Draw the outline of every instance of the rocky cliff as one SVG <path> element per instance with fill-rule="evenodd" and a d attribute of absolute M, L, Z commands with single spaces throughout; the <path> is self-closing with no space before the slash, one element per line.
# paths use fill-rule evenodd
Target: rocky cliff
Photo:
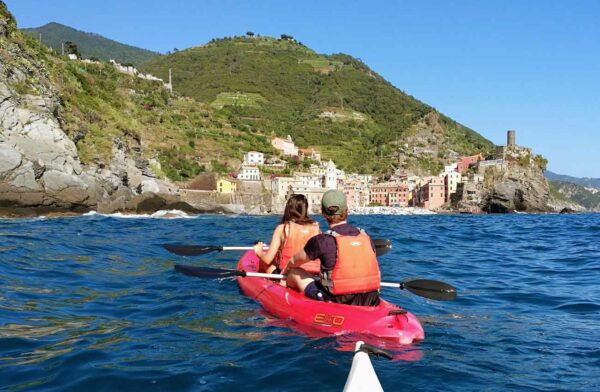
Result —
<path fill-rule="evenodd" d="M 175 185 L 156 179 L 141 153 L 142 145 L 135 137 L 125 140 L 118 138 L 113 139 L 112 152 L 108 162 L 97 161 L 82 165 L 74 140 L 64 131 L 64 104 L 50 74 L 55 64 L 50 59 L 51 53 L 17 31 L 15 20 L 6 9 L 5 3 L 0 3 L 0 215 L 36 214 L 57 211 L 74 211 L 81 212 L 93 209 L 101 212 L 132 211 L 147 208 L 168 208 L 176 203 L 182 209 Z"/>
<path fill-rule="evenodd" d="M 552 209 L 548 206 L 549 196 L 549 190 L 548 183 L 543 173 L 546 163 L 541 156 L 533 156 L 529 149 L 516 146 L 502 147 L 502 156 L 505 163 L 502 168 L 489 168 L 484 172 L 485 180 L 482 188 L 481 207 L 483 211 L 494 213 L 515 212 L 546 212 Z"/>
<path fill-rule="evenodd" d="M 489 176 L 486 174 L 485 184 L 483 189 L 482 206 L 483 211 L 494 213 L 515 212 L 543 212 L 550 211 L 548 204 L 548 185 L 546 180 L 541 173 L 531 168 L 521 167 L 513 164 L 509 169 L 494 172 Z"/>

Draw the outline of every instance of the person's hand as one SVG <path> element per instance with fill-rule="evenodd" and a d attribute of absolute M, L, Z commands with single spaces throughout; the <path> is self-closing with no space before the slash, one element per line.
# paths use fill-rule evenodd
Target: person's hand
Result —
<path fill-rule="evenodd" d="M 264 249 L 265 245 L 263 242 L 259 242 L 254 245 L 253 249 L 256 255 L 259 256 L 264 254 Z"/>

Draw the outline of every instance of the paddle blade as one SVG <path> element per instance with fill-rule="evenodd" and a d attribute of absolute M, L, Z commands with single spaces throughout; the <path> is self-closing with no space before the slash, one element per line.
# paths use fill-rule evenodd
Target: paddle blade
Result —
<path fill-rule="evenodd" d="M 186 265 L 175 265 L 175 271 L 185 274 L 185 275 L 203 278 L 224 278 L 235 277 L 239 275 L 243 275 L 241 271 L 232 270 L 228 269 L 210 268 L 201 267 Z"/>
<path fill-rule="evenodd" d="M 416 279 L 403 282 L 403 287 L 415 294 L 423 297 L 435 300 L 454 300 L 457 295 L 456 288 L 446 283 L 434 280 L 420 279 Z"/>
<path fill-rule="evenodd" d="M 388 239 L 374 239 L 373 242 L 375 246 L 376 256 L 381 256 L 387 253 L 391 250 L 392 246 L 391 241 Z"/>
<path fill-rule="evenodd" d="M 362 343 L 360 347 L 356 352 L 361 351 L 366 353 L 370 355 L 373 355 L 379 357 L 383 357 L 390 360 L 393 359 L 392 353 L 388 351 L 375 346 L 370 345 L 365 343 Z"/>
<path fill-rule="evenodd" d="M 217 251 L 221 251 L 224 249 L 220 246 L 204 246 L 184 245 L 168 244 L 164 244 L 163 247 L 170 252 L 176 254 L 184 256 L 195 256 Z"/>

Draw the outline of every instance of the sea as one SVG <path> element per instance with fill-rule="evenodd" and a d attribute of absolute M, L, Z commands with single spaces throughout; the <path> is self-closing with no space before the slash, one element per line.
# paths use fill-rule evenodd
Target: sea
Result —
<path fill-rule="evenodd" d="M 235 280 L 188 277 L 173 271 L 176 263 L 218 268 L 234 268 L 240 252 L 211 253 L 196 257 L 182 257 L 165 251 L 163 244 L 250 246 L 257 240 L 268 242 L 278 217 L 161 214 L 150 217 L 89 215 L 74 217 L 22 219 L 0 219 L 0 391 L 342 391 L 351 366 L 354 336 L 323 336 L 286 320 L 279 320 L 264 312 L 259 304 L 241 294 Z M 350 217 L 350 222 L 365 229 L 374 238 L 390 238 L 393 249 L 379 259 L 383 281 L 394 282 L 417 278 L 440 280 L 458 287 L 458 297 L 453 301 L 433 301 L 400 289 L 382 288 L 382 296 L 416 315 L 424 326 L 425 340 L 406 347 L 375 339 L 369 342 L 392 351 L 394 360 L 372 359 L 373 366 L 385 391 L 600 391 L 600 214 L 513 214 L 509 215 L 375 215 Z"/>

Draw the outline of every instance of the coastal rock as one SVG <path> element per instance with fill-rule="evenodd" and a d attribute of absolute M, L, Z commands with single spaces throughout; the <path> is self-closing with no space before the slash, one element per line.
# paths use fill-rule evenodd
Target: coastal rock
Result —
<path fill-rule="evenodd" d="M 72 140 L 62 127 L 64 120 L 61 116 L 61 101 L 44 63 L 25 49 L 22 42 L 12 38 L 17 36 L 14 20 L 0 1 L 3 8 L 0 13 L 0 48 L 6 56 L 0 64 L 0 215 L 32 215 L 59 212 L 96 210 L 109 213 L 120 211 L 134 212 L 139 211 L 150 212 L 174 206 L 189 212 L 200 211 L 182 202 L 178 194 L 178 187 L 169 182 L 156 179 L 142 153 L 144 147 L 138 135 L 125 133 L 123 137 L 113 139 L 112 154 L 108 166 L 95 161 L 85 166 L 81 162 L 75 142 L 78 136 L 75 131 Z"/>
<path fill-rule="evenodd" d="M 542 172 L 538 167 L 531 165 L 509 164 L 506 169 L 502 170 L 493 169 L 486 172 L 482 198 L 483 202 L 481 206 L 483 211 L 494 213 L 519 212 L 547 212 L 552 210 L 548 207 L 549 194 L 549 190 L 547 181 Z"/>
<path fill-rule="evenodd" d="M 6 145 L 0 144 L 0 179 L 4 173 L 10 172 L 20 166 L 22 161 L 22 157 L 20 153 L 13 148 Z"/>

